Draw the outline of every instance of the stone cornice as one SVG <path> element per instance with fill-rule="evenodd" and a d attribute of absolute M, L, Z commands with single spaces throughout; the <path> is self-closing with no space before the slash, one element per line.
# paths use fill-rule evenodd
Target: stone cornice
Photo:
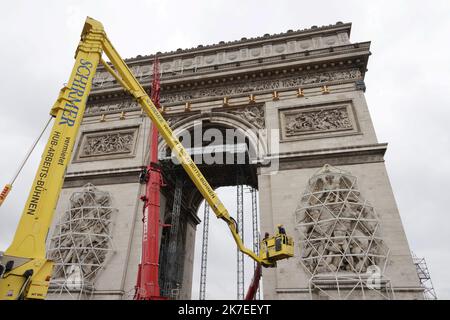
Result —
<path fill-rule="evenodd" d="M 281 72 L 277 71 L 270 75 L 266 73 L 257 77 L 253 77 L 246 75 L 242 77 L 238 76 L 232 81 L 220 82 L 216 84 L 205 84 L 173 90 L 164 90 L 161 99 L 162 104 L 167 108 L 165 117 L 175 117 L 179 114 L 186 116 L 184 109 L 179 106 L 187 102 L 193 104 L 209 102 L 213 102 L 212 108 L 218 108 L 217 100 L 220 100 L 219 106 L 224 96 L 230 99 L 236 99 L 248 98 L 249 93 L 258 95 L 259 103 L 270 97 L 261 98 L 261 95 L 272 94 L 275 89 L 279 94 L 293 91 L 297 92 L 301 87 L 305 96 L 310 96 L 321 94 L 321 86 L 326 85 L 335 93 L 351 90 L 362 90 L 363 78 L 360 68 L 357 64 L 346 65 L 332 68 L 310 68 L 302 72 Z M 122 91 L 96 97 L 90 100 L 83 117 L 104 115 L 125 112 L 139 111 L 141 109 L 135 100 Z M 248 103 L 241 100 L 237 104 L 245 105 Z M 192 110 L 191 115 L 197 111 Z M 232 103 L 236 105 L 236 100 Z"/>
<path fill-rule="evenodd" d="M 222 85 L 227 84 L 231 84 L 248 79 L 245 77 L 256 78 L 262 78 L 280 73 L 302 73 L 323 70 L 329 70 L 339 68 L 344 68 L 355 67 L 359 68 L 363 78 L 365 73 L 368 60 L 370 53 L 370 42 L 354 44 L 287 55 L 281 55 L 267 60 L 261 59 L 253 60 L 246 64 L 222 69 L 218 68 L 202 73 L 187 73 L 173 77 L 162 78 L 162 88 L 163 94 L 172 91 L 178 91 L 210 86 L 216 84 Z M 113 83 L 112 86 L 94 89 L 90 96 L 90 102 L 114 98 L 124 97 L 122 88 Z M 140 81 L 144 82 L 144 87 L 148 90 L 150 86 L 145 84 L 150 82 L 150 76 L 146 77 L 141 77 Z"/>
<path fill-rule="evenodd" d="M 162 78 L 162 84 L 184 81 L 201 77 L 220 76 L 220 73 L 241 72 L 252 67 L 259 69 L 272 66 L 276 64 L 284 64 L 298 60 L 309 60 L 323 56 L 335 56 L 345 54 L 349 54 L 353 51 L 360 51 L 363 46 L 368 51 L 370 46 L 368 42 L 355 44 L 351 44 L 348 37 L 350 33 L 351 24 L 336 24 L 336 25 L 304 31 L 282 33 L 278 35 L 260 37 L 256 39 L 214 45 L 207 49 L 192 49 L 189 54 L 182 51 L 177 53 L 160 56 Z M 152 66 L 153 58 L 148 57 L 141 59 L 128 59 L 127 63 L 134 75 L 143 83 L 150 83 L 152 75 Z M 100 65 L 93 82 L 93 94 L 107 91 L 117 86 L 114 78 Z"/>
<path fill-rule="evenodd" d="M 66 188 L 80 188 L 88 182 L 92 183 L 97 186 L 132 183 L 139 184 L 139 175 L 143 167 L 124 167 L 122 168 L 105 169 L 70 172 L 66 174 L 63 187 Z M 201 221 L 193 211 L 188 207 L 184 201 L 182 204 L 189 219 L 195 225 L 199 224 Z M 169 198 L 171 195 L 164 187 L 162 191 Z"/>
<path fill-rule="evenodd" d="M 266 34 L 262 36 L 249 38 L 248 39 L 244 37 L 239 40 L 229 41 L 221 41 L 217 44 L 205 45 L 199 45 L 194 48 L 182 49 L 180 48 L 174 51 L 161 53 L 161 52 L 156 53 L 162 62 L 166 59 L 192 55 L 193 53 L 198 54 L 203 54 L 224 49 L 232 49 L 257 45 L 280 40 L 302 39 L 330 33 L 346 33 L 348 38 L 350 36 L 352 23 L 346 23 L 338 22 L 335 24 L 320 27 L 314 26 L 300 30 L 295 31 L 291 30 L 277 34 Z M 139 55 L 135 57 L 126 59 L 124 60 L 129 64 L 148 62 L 154 61 L 155 54 L 143 56 Z"/>
<path fill-rule="evenodd" d="M 331 148 L 303 151 L 277 154 L 280 160 L 294 157 L 317 156 L 321 157 L 326 154 L 336 154 L 354 152 L 375 152 L 384 155 L 387 148 L 387 143 L 377 143 L 379 144 L 362 145 L 345 147 Z"/>
<path fill-rule="evenodd" d="M 366 163 L 384 162 L 384 155 L 387 149 L 387 143 L 377 143 L 379 144 L 364 145 L 344 147 L 294 152 L 267 156 L 265 162 L 278 158 L 280 170 L 286 170 L 321 167 L 327 163 L 334 166 L 348 165 Z M 265 168 L 260 168 L 261 172 L 265 172 Z"/>
<path fill-rule="evenodd" d="M 65 180 L 70 180 L 77 179 L 81 177 L 92 177 L 99 176 L 122 175 L 135 175 L 135 173 L 141 171 L 142 167 L 123 167 L 119 168 L 113 168 L 93 170 L 67 172 L 65 176 Z M 136 181 L 138 181 L 138 175 L 136 175 Z"/>
<path fill-rule="evenodd" d="M 276 288 L 276 293 L 292 294 L 299 293 L 306 293 L 309 295 L 311 291 L 311 288 L 307 287 L 295 287 L 291 288 Z M 425 288 L 418 286 L 401 286 L 403 287 L 397 286 L 395 286 L 391 289 L 395 292 L 423 292 Z"/>

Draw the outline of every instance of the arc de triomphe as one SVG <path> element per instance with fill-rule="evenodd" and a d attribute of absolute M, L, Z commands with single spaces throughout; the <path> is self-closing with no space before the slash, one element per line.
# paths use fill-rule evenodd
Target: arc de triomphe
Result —
<path fill-rule="evenodd" d="M 162 73 L 162 103 L 165 107 L 165 115 L 175 132 L 192 131 L 196 125 L 222 130 L 230 127 L 243 133 L 250 148 L 259 149 L 255 161 L 243 165 L 199 166 L 213 187 L 236 185 L 236 176 L 239 171 L 246 180 L 239 182 L 259 189 L 260 231 L 273 231 L 280 222 L 296 240 L 295 257 L 278 263 L 278 268 L 263 270 L 264 299 L 304 299 L 349 298 L 422 298 L 420 286 L 384 163 L 387 143 L 378 143 L 364 95 L 366 69 L 370 52 L 370 42 L 350 43 L 351 23 L 338 23 L 333 25 L 233 41 L 158 54 Z M 146 187 L 139 183 L 139 173 L 146 160 L 150 122 L 101 66 L 95 78 L 85 115 L 57 207 L 54 224 L 48 238 L 49 253 L 56 261 L 51 298 L 72 295 L 79 298 L 110 299 L 129 298 L 134 288 L 141 247 L 142 221 L 142 203 L 139 199 Z M 190 299 L 196 227 L 201 221 L 196 213 L 202 198 L 177 166 L 163 166 L 166 185 L 162 190 L 161 222 L 170 222 L 177 176 L 183 179 L 176 265 L 180 299 Z M 146 89 L 150 87 L 154 56 L 138 56 L 125 61 Z M 161 236 L 163 259 L 167 234 L 166 230 Z M 167 153 L 162 140 L 159 145 L 160 155 Z M 256 137 L 247 132 L 263 132 Z"/>

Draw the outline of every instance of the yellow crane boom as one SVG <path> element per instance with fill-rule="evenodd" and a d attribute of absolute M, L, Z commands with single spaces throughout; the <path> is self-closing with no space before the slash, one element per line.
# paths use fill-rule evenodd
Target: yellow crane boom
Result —
<path fill-rule="evenodd" d="M 217 216 L 226 222 L 239 249 L 263 266 L 274 266 L 276 261 L 293 255 L 293 240 L 283 235 L 276 236 L 265 242 L 271 248 L 258 255 L 251 250 L 245 247 L 237 231 L 236 223 L 187 152 L 172 131 L 168 124 L 115 49 L 108 38 L 101 23 L 89 17 L 87 17 L 75 55 L 75 64 L 67 85 L 63 87 L 50 113 L 55 120 L 28 198 L 12 243 L 0 259 L 0 299 L 44 299 L 47 293 L 53 265 L 52 261 L 46 259 L 45 242 L 62 186 L 66 169 L 70 160 L 75 141 L 83 116 L 88 96 L 90 92 L 93 78 L 99 63 L 103 65 L 128 92 L 134 97 L 151 120 L 157 127 L 160 134 L 177 157 L 184 169 Z M 110 61 L 110 65 L 102 59 L 103 51 Z"/>

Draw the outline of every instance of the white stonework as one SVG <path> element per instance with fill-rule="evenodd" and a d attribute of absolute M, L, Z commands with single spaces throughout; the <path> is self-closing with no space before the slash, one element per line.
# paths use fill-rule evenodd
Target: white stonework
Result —
<path fill-rule="evenodd" d="M 259 136 L 247 135 L 249 147 L 260 150 L 255 163 L 243 166 L 199 166 L 213 187 L 236 185 L 235 172 L 242 169 L 245 173 L 245 183 L 259 189 L 261 232 L 273 232 L 276 225 L 282 223 L 290 234 L 295 234 L 294 213 L 311 177 L 327 163 L 357 178 L 360 192 L 376 211 L 382 228 L 382 241 L 389 250 L 389 257 L 384 274 L 397 299 L 420 299 L 422 292 L 384 164 L 387 143 L 378 143 L 364 95 L 364 82 L 371 42 L 351 43 L 349 39 L 351 24 L 338 23 L 334 25 L 248 39 L 158 54 L 162 65 L 161 102 L 166 108 L 164 115 L 176 133 L 192 129 L 199 121 L 216 128 L 234 128 L 244 132 L 248 129 L 265 129 L 267 134 Z M 150 124 L 136 105 L 103 69 L 99 67 L 72 159 L 57 207 L 57 216 L 63 214 L 68 207 L 70 197 L 88 182 L 110 194 L 117 212 L 111 234 L 115 246 L 113 254 L 95 281 L 94 299 L 128 299 L 132 296 L 141 251 L 142 203 L 139 198 L 145 191 L 138 178 L 141 167 L 146 164 Z M 166 222 L 172 208 L 175 176 L 185 177 L 182 198 L 179 255 L 181 285 L 179 298 L 190 299 L 196 225 L 201 222 L 196 213 L 202 197 L 180 169 L 163 165 L 166 187 L 162 188 L 161 221 Z M 329 297 L 309 285 L 311 274 L 302 266 L 300 247 L 296 245 L 294 258 L 279 262 L 277 268 L 263 270 L 264 299 L 322 299 Z M 139 56 L 126 61 L 145 88 L 149 89 L 154 56 Z M 167 233 L 166 228 L 161 234 L 161 252 L 165 251 L 164 243 Z M 161 140 L 158 147 L 160 155 L 165 154 L 167 146 Z M 369 293 L 364 298 L 377 299 L 381 296 Z M 277 162 L 277 168 L 264 166 L 264 164 Z"/>

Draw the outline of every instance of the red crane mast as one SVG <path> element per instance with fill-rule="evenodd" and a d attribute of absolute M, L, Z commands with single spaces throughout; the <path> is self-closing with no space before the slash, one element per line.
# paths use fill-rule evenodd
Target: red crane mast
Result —
<path fill-rule="evenodd" d="M 160 190 L 162 183 L 162 178 L 160 169 L 157 163 L 158 161 L 157 147 L 158 143 L 158 131 L 155 125 L 152 124 L 150 132 L 150 153 L 148 165 L 143 169 L 140 179 L 141 183 L 146 183 L 146 194 L 140 198 L 144 202 L 143 211 L 143 221 L 142 248 L 141 263 L 139 264 L 137 281 L 134 300 L 157 300 L 166 299 L 160 295 L 159 280 L 159 232 L 160 222 L 159 218 L 160 212 Z M 151 98 L 156 107 L 160 110 L 160 76 L 159 59 L 155 57 L 153 68 L 153 75 L 151 93 Z"/>
<path fill-rule="evenodd" d="M 259 263 L 257 263 L 256 269 L 255 269 L 253 278 L 251 283 L 249 287 L 246 295 L 244 300 L 255 300 L 257 292 L 259 288 L 259 283 L 261 278 L 262 272 L 261 264 Z"/>

